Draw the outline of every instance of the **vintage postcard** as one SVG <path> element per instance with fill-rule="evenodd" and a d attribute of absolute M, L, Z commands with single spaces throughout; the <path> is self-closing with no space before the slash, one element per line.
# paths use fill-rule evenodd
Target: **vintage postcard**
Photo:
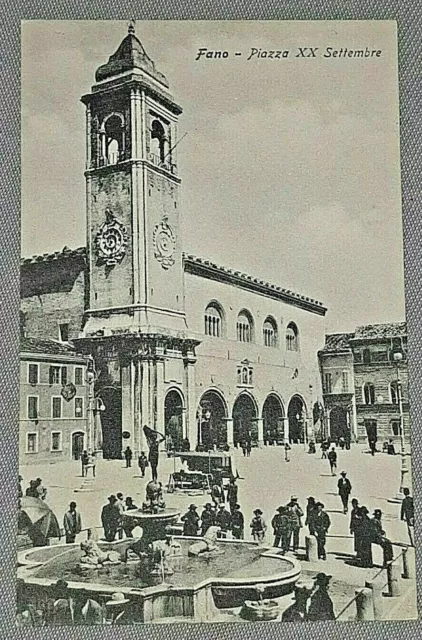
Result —
<path fill-rule="evenodd" d="M 408 344 L 405 318 L 399 149 L 399 103 L 396 23 L 387 21 L 185 22 L 27 21 L 22 24 L 22 241 L 20 335 L 19 516 L 16 614 L 18 626 L 81 625 L 136 625 L 144 623 L 348 620 L 404 620 L 417 618 L 408 378 Z"/>

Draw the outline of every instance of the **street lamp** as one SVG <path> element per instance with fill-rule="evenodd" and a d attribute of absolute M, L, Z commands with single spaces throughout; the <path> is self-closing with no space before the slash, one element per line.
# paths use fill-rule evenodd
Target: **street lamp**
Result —
<path fill-rule="evenodd" d="M 406 486 L 405 479 L 408 472 L 406 454 L 405 446 L 404 427 L 403 407 L 402 390 L 402 386 L 400 376 L 400 368 L 399 370 L 400 363 L 403 359 L 403 355 L 402 351 L 395 351 L 393 354 L 393 358 L 396 364 L 397 370 L 397 395 L 399 410 L 399 422 L 400 444 L 401 466 L 401 472 L 399 492 L 395 498 L 389 499 L 389 502 L 399 503 L 403 500 L 404 496 L 403 490 Z"/>
<path fill-rule="evenodd" d="M 94 385 L 96 378 L 96 371 L 94 365 L 94 360 L 91 355 L 89 358 L 87 370 L 86 375 L 86 379 L 88 386 L 88 403 L 87 414 L 88 424 L 88 451 L 92 452 L 93 448 L 93 433 L 94 411 Z"/>

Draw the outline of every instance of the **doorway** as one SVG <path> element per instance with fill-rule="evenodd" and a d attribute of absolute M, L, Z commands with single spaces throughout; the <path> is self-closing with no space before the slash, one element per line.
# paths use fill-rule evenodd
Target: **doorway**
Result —
<path fill-rule="evenodd" d="M 122 459 L 122 404 L 121 389 L 109 386 L 100 389 L 101 396 L 105 409 L 101 413 L 101 420 L 103 451 L 103 459 Z"/>
<path fill-rule="evenodd" d="M 79 460 L 84 449 L 84 442 L 85 434 L 82 432 L 76 432 L 72 434 L 71 448 L 72 458 L 74 460 Z"/>

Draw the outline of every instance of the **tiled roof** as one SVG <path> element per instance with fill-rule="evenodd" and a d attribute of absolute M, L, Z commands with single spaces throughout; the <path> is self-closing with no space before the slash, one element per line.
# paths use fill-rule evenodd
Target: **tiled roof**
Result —
<path fill-rule="evenodd" d="M 324 352 L 336 352 L 341 351 L 350 350 L 349 340 L 354 337 L 354 333 L 338 333 L 334 334 L 327 334 L 325 337 L 325 343 L 324 348 L 320 351 Z"/>
<path fill-rule="evenodd" d="M 21 353 L 38 353 L 46 355 L 78 356 L 79 355 L 71 344 L 65 343 L 50 339 L 42 339 L 30 337 L 20 337 L 20 349 Z"/>
<path fill-rule="evenodd" d="M 405 336 L 407 335 L 407 326 L 405 321 L 400 323 L 392 323 L 358 326 L 355 332 L 354 339 L 359 340 L 388 339 Z"/>
<path fill-rule="evenodd" d="M 215 275 L 232 282 L 236 282 L 241 285 L 245 285 L 254 290 L 275 297 L 282 298 L 288 302 L 301 306 L 311 308 L 317 311 L 321 314 L 325 314 L 326 309 L 322 302 L 281 287 L 269 282 L 254 277 L 243 272 L 225 267 L 204 259 L 188 254 L 183 254 L 184 267 L 193 270 L 196 268 L 200 268 L 202 272 Z M 82 247 L 72 250 L 66 247 L 61 251 L 21 259 L 21 265 L 35 264 L 42 262 L 51 262 L 65 258 L 86 257 L 86 248 Z"/>
<path fill-rule="evenodd" d="M 76 249 L 71 249 L 65 246 L 62 251 L 57 251 L 53 253 L 45 253 L 40 255 L 36 255 L 29 257 L 21 259 L 21 266 L 46 262 L 52 262 L 57 260 L 61 260 L 65 258 L 75 258 L 80 257 L 85 259 L 86 255 L 86 251 L 85 247 L 81 247 Z"/>

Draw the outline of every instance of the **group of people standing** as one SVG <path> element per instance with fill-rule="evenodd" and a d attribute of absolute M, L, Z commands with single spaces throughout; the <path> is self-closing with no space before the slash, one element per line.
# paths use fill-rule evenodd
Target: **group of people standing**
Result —
<path fill-rule="evenodd" d="M 118 539 L 122 539 L 124 534 L 128 537 L 132 537 L 132 525 L 125 522 L 124 517 L 125 510 L 126 511 L 138 509 L 137 505 L 133 503 L 133 499 L 128 495 L 125 499 L 121 491 L 115 495 L 113 494 L 108 497 L 108 504 L 103 506 L 101 514 L 101 519 L 106 541 L 111 542 L 115 540 L 117 535 Z"/>

